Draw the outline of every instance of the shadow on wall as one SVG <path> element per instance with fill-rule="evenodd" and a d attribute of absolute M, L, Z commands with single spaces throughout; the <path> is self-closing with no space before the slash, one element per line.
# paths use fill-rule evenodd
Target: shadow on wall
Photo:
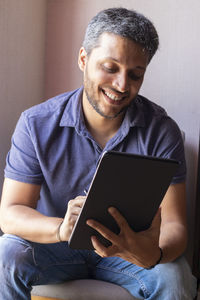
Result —
<path fill-rule="evenodd" d="M 198 154 L 194 146 L 190 144 L 187 143 L 187 139 L 186 137 L 185 146 L 185 150 L 187 169 L 186 190 L 187 191 L 186 195 L 187 203 L 187 209 L 188 231 L 188 244 L 185 255 L 187 259 L 191 266 L 192 266 L 193 257 L 194 253 L 195 235 L 195 208 L 197 207 L 196 198 L 196 178 L 197 170 Z"/>

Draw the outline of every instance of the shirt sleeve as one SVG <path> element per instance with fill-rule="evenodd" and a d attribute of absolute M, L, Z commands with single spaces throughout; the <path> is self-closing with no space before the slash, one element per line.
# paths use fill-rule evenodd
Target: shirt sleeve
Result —
<path fill-rule="evenodd" d="M 170 159 L 176 160 L 179 162 L 179 166 L 176 173 L 173 178 L 171 183 L 174 184 L 184 182 L 186 178 L 186 164 L 184 146 L 184 135 L 180 130 L 178 126 L 175 121 L 168 117 L 166 117 L 164 124 L 165 124 L 163 128 L 162 129 L 162 133 L 158 139 L 156 143 L 157 143 L 158 155 L 159 156 Z"/>
<path fill-rule="evenodd" d="M 11 141 L 11 147 L 6 159 L 6 166 L 4 171 L 5 177 L 22 182 L 34 184 L 42 184 L 43 180 L 43 176 L 37 156 L 34 143 L 33 135 L 28 127 L 28 123 L 23 112 L 17 124 L 13 135 Z"/>

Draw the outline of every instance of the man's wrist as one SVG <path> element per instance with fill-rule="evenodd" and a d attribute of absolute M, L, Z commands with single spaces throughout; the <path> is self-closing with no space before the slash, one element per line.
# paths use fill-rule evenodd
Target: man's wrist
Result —
<path fill-rule="evenodd" d="M 63 222 L 63 220 L 62 220 L 59 225 L 57 229 L 56 234 L 57 239 L 59 242 L 63 242 L 61 238 L 60 231 L 61 226 Z"/>
<path fill-rule="evenodd" d="M 160 253 L 160 257 L 159 258 L 154 265 L 151 266 L 146 268 L 148 270 L 153 268 L 160 263 L 163 257 L 163 252 L 162 248 L 159 247 Z"/>

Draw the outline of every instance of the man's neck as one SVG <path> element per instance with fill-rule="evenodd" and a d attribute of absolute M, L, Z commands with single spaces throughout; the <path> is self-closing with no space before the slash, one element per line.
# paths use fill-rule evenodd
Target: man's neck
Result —
<path fill-rule="evenodd" d="M 105 148 L 106 143 L 115 135 L 121 125 L 122 122 L 124 117 L 124 113 L 112 119 L 106 118 L 97 113 L 91 105 L 83 106 L 83 111 L 85 119 L 86 126 L 88 130 L 93 137 L 96 141 L 101 147 L 102 149 Z"/>
<path fill-rule="evenodd" d="M 90 133 L 101 147 L 102 149 L 105 148 L 106 145 L 109 140 L 115 135 L 119 128 L 121 124 L 121 122 L 115 123 L 113 124 L 112 120 L 94 120 L 96 121 L 95 124 L 93 122 L 89 122 L 92 120 L 85 119 L 87 128 Z"/>

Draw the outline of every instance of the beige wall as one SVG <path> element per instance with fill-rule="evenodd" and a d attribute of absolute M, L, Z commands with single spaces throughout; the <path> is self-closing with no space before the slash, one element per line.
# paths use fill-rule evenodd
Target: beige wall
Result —
<path fill-rule="evenodd" d="M 10 145 L 10 139 L 17 120 L 21 112 L 25 109 L 39 102 L 43 98 L 44 92 L 44 68 L 45 46 L 46 20 L 46 0 L 0 0 L 0 155 L 0 190 L 3 179 L 3 171 L 5 164 L 5 157 Z"/>
<path fill-rule="evenodd" d="M 197 38 L 199 34 L 200 22 L 199 14 L 200 12 L 200 2 L 197 0 L 169 0 L 165 1 L 155 0 L 148 1 L 144 0 L 75 0 L 71 1 L 63 0 L 48 0 L 47 52 L 47 57 L 45 91 L 46 97 L 50 97 L 62 92 L 76 88 L 82 83 L 82 75 L 77 66 L 77 55 L 82 42 L 84 32 L 87 24 L 92 16 L 102 9 L 114 6 L 123 6 L 129 8 L 135 9 L 143 13 L 153 21 L 160 35 L 160 48 L 149 67 L 141 93 L 145 95 L 157 103 L 165 107 L 168 112 L 178 123 L 181 129 L 185 131 L 186 139 L 186 152 L 188 168 L 187 191 L 188 213 L 189 226 L 190 230 L 189 234 L 190 238 L 188 252 L 188 259 L 191 260 L 193 231 L 194 223 L 197 157 L 199 134 L 200 108 L 200 100 L 199 102 L 200 88 L 199 82 L 200 74 L 200 63 L 198 53 L 200 53 L 200 44 Z"/>

